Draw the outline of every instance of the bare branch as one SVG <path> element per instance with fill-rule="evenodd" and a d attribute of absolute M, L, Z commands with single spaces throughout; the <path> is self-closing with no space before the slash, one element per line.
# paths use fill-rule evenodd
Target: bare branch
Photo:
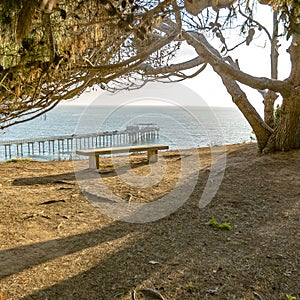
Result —
<path fill-rule="evenodd" d="M 254 19 L 250 17 L 243 13 L 244 12 L 240 9 L 240 5 L 239 8 L 239 13 L 244 17 L 247 19 L 251 19 L 251 23 L 252 22 L 255 24 L 265 32 L 270 42 L 271 42 L 272 38 L 271 34 L 270 33 L 266 27 L 261 24 L 261 23 Z"/>

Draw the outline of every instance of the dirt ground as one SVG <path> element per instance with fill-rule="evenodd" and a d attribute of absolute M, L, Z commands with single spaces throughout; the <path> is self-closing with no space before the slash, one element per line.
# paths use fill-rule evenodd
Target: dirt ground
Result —
<path fill-rule="evenodd" d="M 161 152 L 159 161 L 164 160 L 163 177 L 155 178 L 151 186 L 136 186 L 124 181 L 122 175 L 129 172 L 127 159 L 119 157 L 116 164 L 107 158 L 101 160 L 101 173 L 86 170 L 83 161 L 83 169 L 79 170 L 72 161 L 54 162 L 23 161 L 0 164 L 0 300 L 59 299 L 99 299 L 103 300 L 178 299 L 244 299 L 275 300 L 300 299 L 300 151 L 267 155 L 259 155 L 255 144 L 228 145 L 225 173 L 215 196 L 206 206 L 199 208 L 199 200 L 208 181 L 217 184 L 210 175 L 212 169 L 210 148 L 199 149 L 200 164 L 193 162 L 188 149 L 184 153 L 170 152 Z M 181 181 L 182 164 L 189 159 L 194 168 L 200 170 L 191 194 L 178 209 L 155 221 L 143 223 L 132 223 L 118 220 L 106 215 L 92 204 L 94 197 L 100 204 L 104 198 L 109 202 L 109 196 L 98 195 L 102 188 L 94 189 L 100 181 L 116 198 L 130 206 L 136 203 L 150 203 L 171 193 L 180 181 L 182 186 L 189 185 L 189 172 Z M 141 155 L 130 156 L 131 170 L 140 177 L 151 177 L 154 172 Z"/>

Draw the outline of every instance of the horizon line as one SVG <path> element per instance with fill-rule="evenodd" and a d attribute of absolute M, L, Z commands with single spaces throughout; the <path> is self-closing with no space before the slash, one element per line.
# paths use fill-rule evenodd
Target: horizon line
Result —
<path fill-rule="evenodd" d="M 117 107 L 121 106 L 134 107 L 175 107 L 179 106 L 188 107 L 221 107 L 228 108 L 237 107 L 234 105 L 214 105 L 216 104 L 208 105 L 204 105 L 198 104 L 200 105 L 194 104 L 175 104 L 177 103 L 171 104 L 173 103 L 167 104 L 158 104 L 160 105 L 154 104 L 86 104 L 82 103 L 78 104 L 72 103 L 59 103 L 58 106 L 86 106 L 86 107 L 90 106 L 95 107 L 95 106 L 99 107 L 103 106 L 104 107 Z"/>

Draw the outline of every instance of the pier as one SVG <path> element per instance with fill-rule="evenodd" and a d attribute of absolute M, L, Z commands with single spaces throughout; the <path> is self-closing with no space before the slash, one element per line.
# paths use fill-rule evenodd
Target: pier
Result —
<path fill-rule="evenodd" d="M 23 157 L 42 156 L 46 158 L 48 157 L 59 157 L 67 154 L 72 155 L 77 150 L 106 147 L 110 147 L 128 145 L 142 144 L 159 139 L 159 128 L 156 124 L 150 123 L 144 123 L 127 126 L 125 130 L 119 131 L 118 130 L 83 134 L 76 134 L 32 139 L 25 139 L 5 141 L 0 142 L 0 146 L 1 152 L 5 154 L 2 155 L 5 160 L 17 157 L 21 158 Z"/>

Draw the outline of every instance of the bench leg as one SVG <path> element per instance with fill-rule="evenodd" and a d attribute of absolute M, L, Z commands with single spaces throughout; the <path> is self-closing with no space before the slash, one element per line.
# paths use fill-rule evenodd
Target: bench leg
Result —
<path fill-rule="evenodd" d="M 92 169 L 99 169 L 99 155 L 95 155 L 97 154 L 93 155 L 90 155 L 89 158 L 89 168 Z"/>
<path fill-rule="evenodd" d="M 149 149 L 148 152 L 148 162 L 151 163 L 157 162 L 158 158 L 157 156 L 158 152 L 158 150 L 156 149 Z"/>

